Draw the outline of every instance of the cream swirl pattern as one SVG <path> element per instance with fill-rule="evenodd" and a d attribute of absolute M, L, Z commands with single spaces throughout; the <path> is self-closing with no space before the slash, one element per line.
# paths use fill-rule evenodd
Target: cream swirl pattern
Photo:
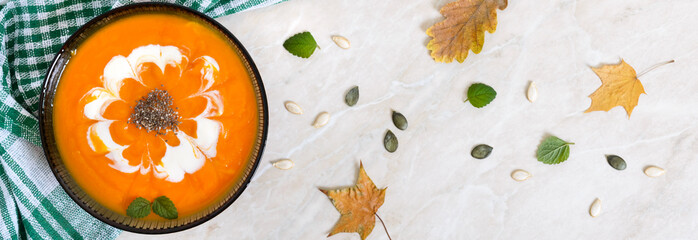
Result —
<path fill-rule="evenodd" d="M 88 143 L 93 152 L 102 153 L 113 162 L 108 166 L 125 173 L 133 173 L 138 171 L 142 174 L 147 174 L 151 172 L 158 178 L 173 182 L 181 182 L 187 173 L 191 174 L 199 170 L 205 163 L 207 158 L 215 157 L 217 153 L 216 149 L 222 126 L 221 122 L 210 118 L 220 116 L 223 112 L 222 98 L 218 90 L 211 90 L 219 70 L 219 64 L 210 56 L 201 56 L 190 62 L 204 61 L 200 70 L 202 83 L 200 87 L 191 97 L 201 96 L 207 100 L 206 108 L 202 113 L 190 119 L 196 122 L 196 137 L 190 136 L 180 130 L 176 136 L 180 143 L 175 146 L 167 145 L 165 154 L 160 161 L 154 161 L 146 150 L 140 160 L 140 164 L 134 165 L 132 160 L 126 159 L 122 153 L 130 146 L 117 144 L 112 137 L 110 127 L 115 120 L 105 118 L 104 114 L 108 106 L 117 101 L 125 101 L 120 98 L 120 90 L 126 79 L 134 79 L 145 86 L 139 74 L 144 63 L 152 63 L 164 73 L 167 65 L 177 66 L 181 75 L 189 63 L 188 58 L 180 49 L 174 46 L 147 45 L 136 48 L 126 57 L 120 55 L 114 57 L 106 64 L 102 77 L 103 86 L 93 88 L 81 98 L 86 102 L 83 108 L 84 117 L 97 121 L 89 127 L 86 133 Z"/>

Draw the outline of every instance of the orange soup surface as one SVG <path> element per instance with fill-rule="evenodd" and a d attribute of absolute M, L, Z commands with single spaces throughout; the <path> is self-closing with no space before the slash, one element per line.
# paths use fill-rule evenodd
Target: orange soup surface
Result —
<path fill-rule="evenodd" d="M 259 120 L 255 91 L 243 61 L 223 35 L 196 20 L 169 14 L 138 14 L 115 21 L 96 31 L 75 49 L 61 77 L 54 101 L 54 130 L 59 151 L 71 175 L 86 192 L 100 203 L 116 212 L 124 214 L 129 204 L 138 196 L 151 200 L 165 195 L 173 201 L 181 217 L 193 214 L 218 201 L 238 182 L 255 146 Z M 160 219 L 154 213 L 147 219 Z"/>

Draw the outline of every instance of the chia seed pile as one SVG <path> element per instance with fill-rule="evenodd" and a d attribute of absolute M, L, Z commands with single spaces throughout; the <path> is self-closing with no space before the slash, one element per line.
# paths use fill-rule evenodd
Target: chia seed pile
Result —
<path fill-rule="evenodd" d="M 154 89 L 145 96 L 138 100 L 136 106 L 132 107 L 133 111 L 128 120 L 128 123 L 136 125 L 140 129 L 144 129 L 148 132 L 154 131 L 159 135 L 165 135 L 168 130 L 177 133 L 179 123 L 180 124 L 178 112 L 173 109 L 172 106 L 173 102 L 172 97 L 166 90 Z"/>

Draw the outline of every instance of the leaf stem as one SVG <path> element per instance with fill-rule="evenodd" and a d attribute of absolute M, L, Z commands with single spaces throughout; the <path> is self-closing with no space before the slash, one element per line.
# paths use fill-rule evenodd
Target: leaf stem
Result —
<path fill-rule="evenodd" d="M 673 60 L 668 60 L 670 61 L 661 62 L 654 65 L 643 71 L 639 74 L 637 75 L 637 79 L 638 78 L 647 73 L 657 68 L 658 67 L 668 64 L 676 62 Z"/>
<path fill-rule="evenodd" d="M 383 226 L 387 235 L 389 240 L 393 240 L 392 239 L 389 234 L 387 229 L 383 221 L 380 216 L 376 213 L 374 213 L 377 218 L 378 216 L 378 218 Z"/>
<path fill-rule="evenodd" d="M 467 97 L 464 101 L 464 102 L 468 102 L 469 99 Z"/>

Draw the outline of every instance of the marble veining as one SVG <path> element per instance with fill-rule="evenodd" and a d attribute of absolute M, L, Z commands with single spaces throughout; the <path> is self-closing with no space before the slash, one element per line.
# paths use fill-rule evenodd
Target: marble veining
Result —
<path fill-rule="evenodd" d="M 169 235 L 149 236 L 158 239 L 324 239 L 340 216 L 326 196 L 316 188 L 348 186 L 355 182 L 360 159 L 377 187 L 387 187 L 385 204 L 378 210 L 394 239 L 693 239 L 698 228 L 698 160 L 698 130 L 694 120 L 698 118 L 698 84 L 695 67 L 698 63 L 698 34 L 696 30 L 698 0 L 652 1 L 556 0 L 510 1 L 506 10 L 499 11 L 497 32 L 486 35 L 482 53 L 469 55 L 465 63 L 435 64 L 425 47 L 429 39 L 424 30 L 442 19 L 438 9 L 451 0 L 320 1 L 292 0 L 284 3 L 217 19 L 234 33 L 250 52 L 264 79 L 270 110 L 269 136 L 261 164 L 247 190 L 231 207 L 209 222 L 189 230 Z M 589 95 L 602 84 L 589 67 L 618 61 L 622 58 L 639 72 L 661 61 L 677 60 L 640 77 L 646 91 L 629 119 L 620 106 L 608 112 L 582 113 L 590 105 Z M 574 143 L 569 161 L 551 167 L 536 161 L 535 152 L 538 144 L 549 133 Z M 307 60 L 287 54 L 281 45 L 287 37 L 305 30 L 312 32 L 321 47 Z M 498 91 L 496 100 L 479 110 L 463 102 L 466 88 L 474 82 L 484 82 Z M 381 142 L 386 129 L 391 129 L 400 141 L 397 152 L 386 153 Z M 488 159 L 477 160 L 470 157 L 470 149 L 481 142 L 495 147 Z M 410 127 L 403 132 L 393 127 L 390 116 L 392 108 L 406 115 Z M 349 108 L 343 101 L 346 90 L 358 84 L 361 96 L 357 105 Z M 627 169 L 618 172 L 606 163 L 606 154 L 617 154 L 627 161 Z M 325 110 L 332 114 L 330 122 L 319 130 L 311 126 L 316 115 Z M 642 171 L 649 164 L 665 168 L 666 175 L 650 179 Z M 295 168 L 283 171 L 272 167 L 271 162 L 284 158 L 294 159 Z M 525 92 L 530 81 L 536 82 L 539 96 L 535 103 L 527 102 Z M 299 116 L 285 111 L 284 104 L 288 99 L 300 104 L 305 113 Z M 509 175 L 516 169 L 526 169 L 533 177 L 523 182 L 515 182 Z M 350 50 L 340 49 L 330 38 L 338 34 L 352 41 Z M 596 197 L 603 202 L 601 215 L 591 218 L 588 209 Z M 378 224 L 368 239 L 388 239 Z M 333 235 L 332 240 L 359 239 L 357 233 Z M 119 239 L 138 239 L 146 236 L 124 232 Z"/>

